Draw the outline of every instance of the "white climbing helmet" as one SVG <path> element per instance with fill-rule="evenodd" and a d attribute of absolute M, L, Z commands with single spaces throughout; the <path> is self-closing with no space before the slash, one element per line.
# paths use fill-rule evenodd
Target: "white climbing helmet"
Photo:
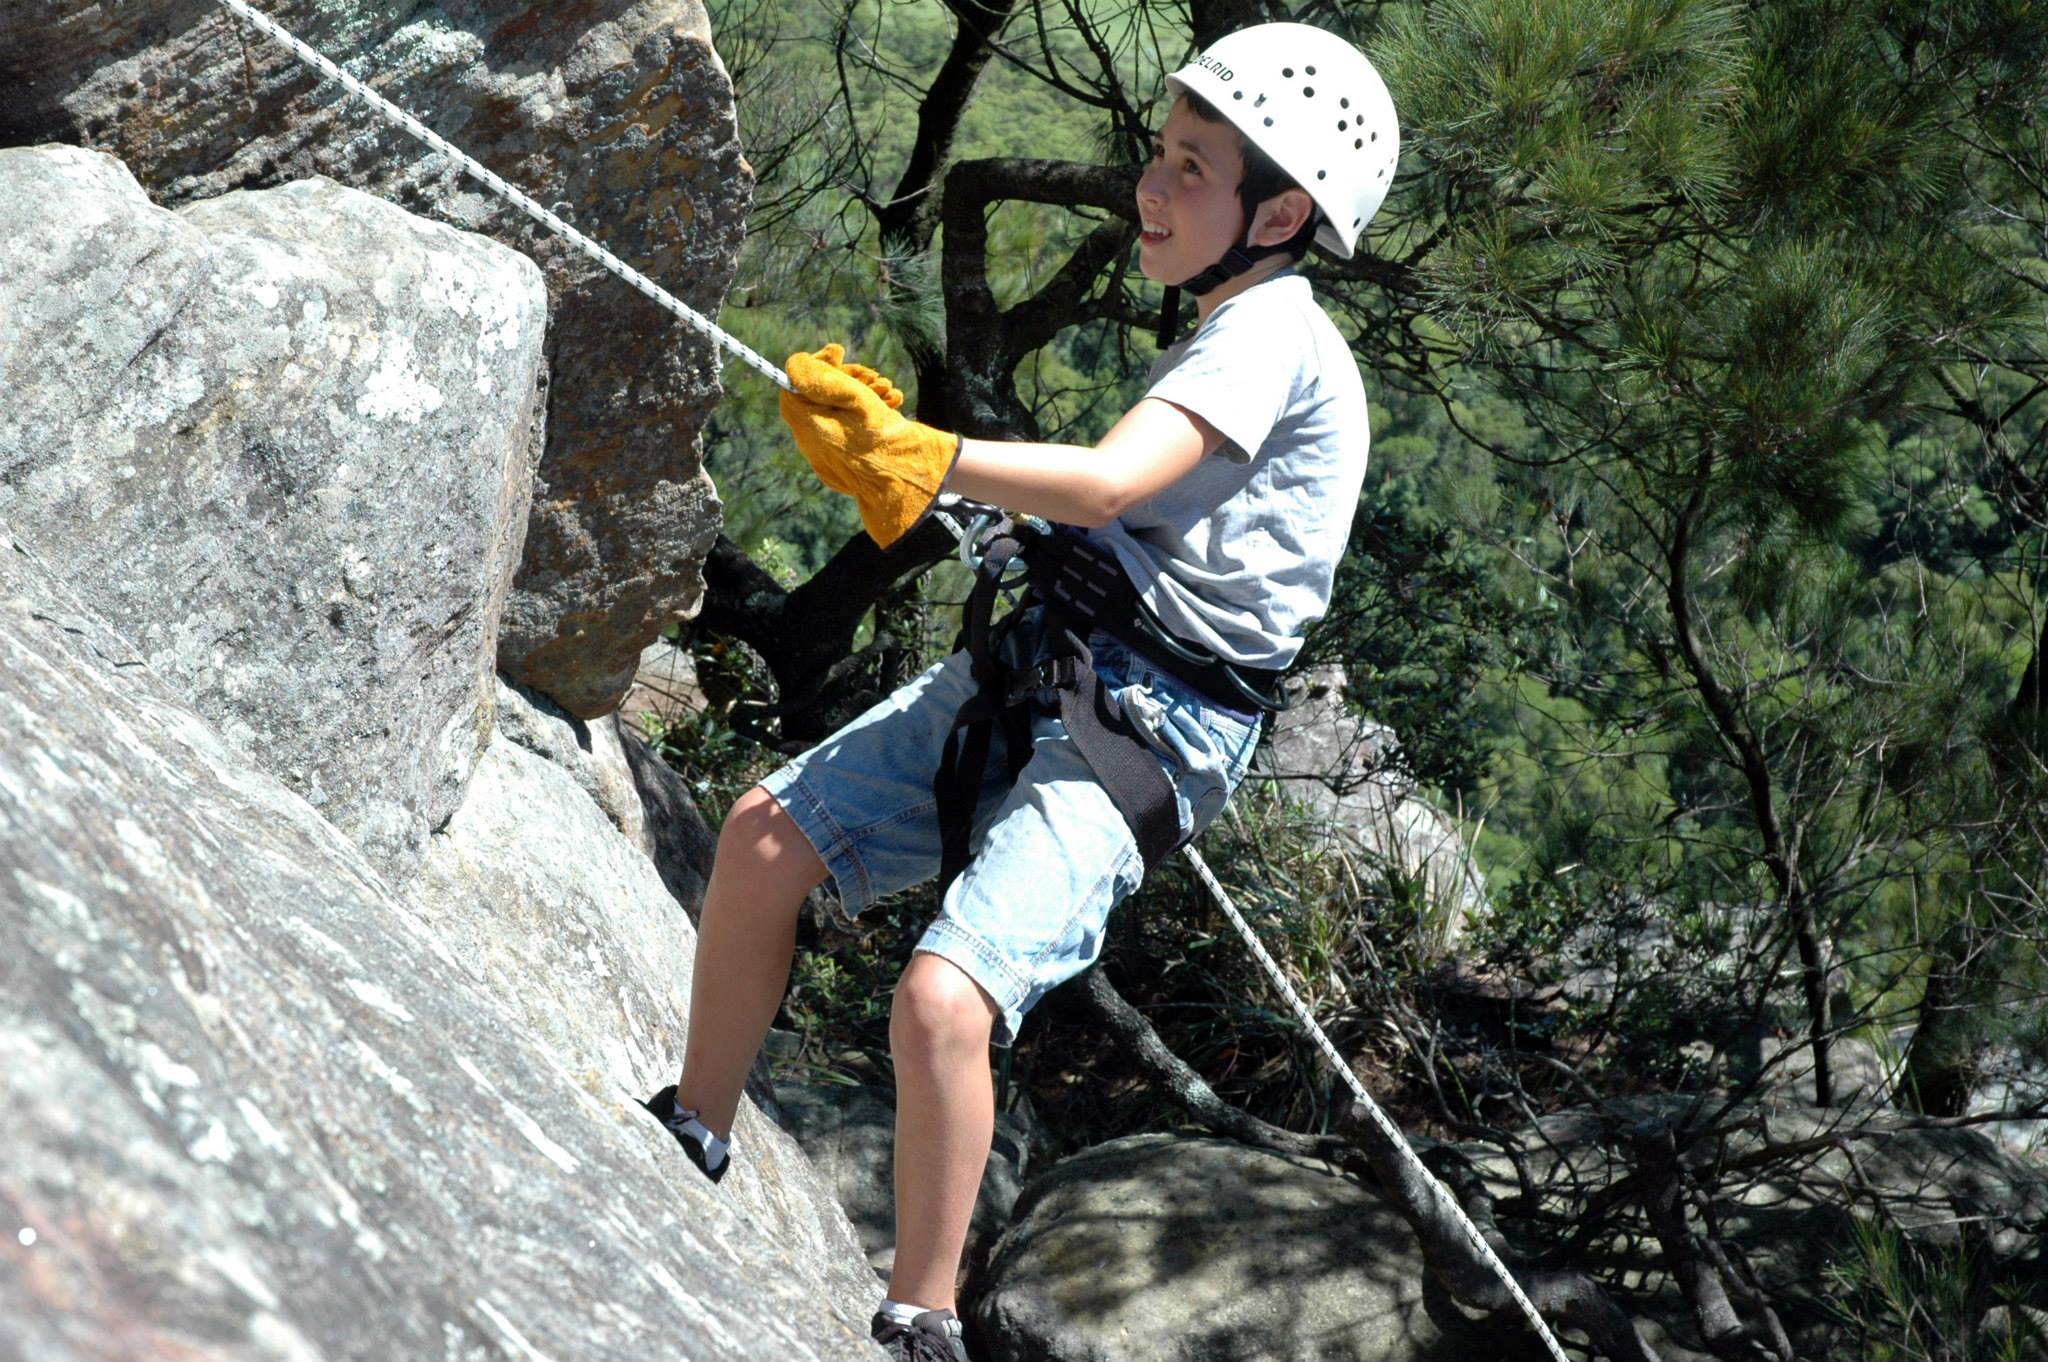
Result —
<path fill-rule="evenodd" d="M 1350 259 L 1359 235 L 1383 202 L 1393 175 L 1399 147 L 1398 123 L 1390 94 L 1370 61 L 1341 37 L 1314 26 L 1295 23 L 1271 23 L 1245 28 L 1222 38 L 1166 80 L 1173 96 L 1199 94 L 1308 193 L 1323 215 L 1315 242 L 1339 259 Z"/>

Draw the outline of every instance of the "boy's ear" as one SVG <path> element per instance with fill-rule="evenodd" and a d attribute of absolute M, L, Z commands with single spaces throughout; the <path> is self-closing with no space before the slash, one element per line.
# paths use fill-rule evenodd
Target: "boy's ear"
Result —
<path fill-rule="evenodd" d="M 1259 246 L 1284 244 L 1295 236 L 1315 212 L 1314 203 L 1305 191 L 1297 187 L 1291 187 L 1259 204 L 1251 235 L 1251 244 Z"/>

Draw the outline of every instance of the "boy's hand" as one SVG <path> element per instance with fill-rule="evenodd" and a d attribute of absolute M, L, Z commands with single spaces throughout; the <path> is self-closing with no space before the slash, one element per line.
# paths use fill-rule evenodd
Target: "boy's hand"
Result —
<path fill-rule="evenodd" d="M 855 497 L 868 535 L 881 547 L 887 549 L 922 518 L 938 494 L 959 452 L 959 437 L 905 418 L 898 411 L 904 396 L 887 379 L 865 366 L 843 364 L 843 348 L 833 343 L 815 354 L 800 352 L 790 357 L 785 368 L 797 392 L 781 396 L 781 413 L 807 460 L 827 486 Z"/>

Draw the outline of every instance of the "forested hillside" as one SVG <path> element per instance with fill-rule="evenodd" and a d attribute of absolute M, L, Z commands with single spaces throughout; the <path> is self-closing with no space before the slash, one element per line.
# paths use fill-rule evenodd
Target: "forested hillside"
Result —
<path fill-rule="evenodd" d="M 1399 180 L 1357 259 L 1307 269 L 1353 347 L 1375 405 L 1371 465 L 1337 599 L 1303 663 L 1342 662 L 1352 704 L 1400 735 L 1396 761 L 1467 830 L 1492 903 L 1451 964 L 1422 948 L 1432 905 L 1387 868 L 1329 863 L 1277 794 L 1248 792 L 1210 842 L 1348 1048 L 1411 1121 L 1434 1133 L 1486 1140 L 1541 1112 L 1626 1095 L 1715 1092 L 1678 1124 L 1677 1151 L 1712 1147 L 1736 1103 L 1795 1073 L 1852 1134 L 1870 1086 L 1908 1117 L 2039 1132 L 2048 1046 L 2048 708 L 2048 12 L 2027 4 L 1497 0 L 1299 6 L 1130 0 L 783 4 L 726 0 L 711 7 L 760 190 L 725 325 L 770 355 L 838 339 L 904 384 L 923 420 L 968 432 L 1092 441 L 1142 391 L 1159 296 L 1131 264 L 1130 184 L 1163 105 L 1159 81 L 1202 41 L 1256 18 L 1291 17 L 1340 29 L 1375 56 L 1402 116 Z M 764 385 L 737 382 L 706 447 L 729 520 L 691 646 L 722 709 L 665 735 L 713 803 L 947 646 L 963 579 L 937 531 L 884 557 L 859 538 L 851 503 L 822 492 L 787 441 Z M 1212 1088 L 1263 1120 L 1320 1135 L 1340 1127 L 1344 1106 L 1199 902 L 1171 873 L 1126 912 L 1107 970 Z M 1067 1005 L 1018 1048 L 1008 1078 L 1066 1121 L 1064 1142 L 1191 1120 Z M 786 1020 L 810 1037 L 805 1062 L 846 1068 L 877 1052 L 896 943 L 827 937 L 802 964 Z M 1600 1230 L 1650 1235 L 1618 1197 L 1508 1230 L 1562 1260 Z M 1996 1291 L 2040 1269 L 2033 1256 L 1951 1264 L 1980 1276 L 1957 1338 L 1975 1338 Z M 1834 1299 L 1868 1339 L 1887 1335 L 1883 1295 L 1850 1272 Z M 1976 1355 L 1960 1346 L 1867 1344 L 1869 1357 Z M 1757 1305 L 1731 1337 L 1769 1342 Z"/>

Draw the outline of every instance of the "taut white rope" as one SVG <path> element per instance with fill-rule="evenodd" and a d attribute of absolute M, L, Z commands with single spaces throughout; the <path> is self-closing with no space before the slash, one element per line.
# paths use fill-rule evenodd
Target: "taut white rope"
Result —
<path fill-rule="evenodd" d="M 786 390 L 792 386 L 781 369 L 472 158 L 241 0 L 219 0 L 220 4 L 291 50 L 298 58 L 366 102 L 378 115 L 453 160 L 463 171 L 595 260 L 604 268 Z M 1556 1362 L 1570 1362 L 1528 1297 L 1447 1188 L 1417 1157 L 1395 1124 L 1377 1106 L 1195 848 L 1189 844 L 1183 852 L 1293 1012 L 1371 1118 L 1429 1184 L 1464 1230 L 1480 1257 L 1497 1274 Z M 964 542 L 966 532 L 950 515 L 944 520 Z"/>
<path fill-rule="evenodd" d="M 454 161 L 463 171 L 555 233 L 635 289 L 786 390 L 791 386 L 783 370 L 633 268 L 619 257 L 560 218 L 331 61 L 240 0 L 219 0 L 220 4 L 292 51 L 301 61 L 340 84 L 386 120 Z"/>
<path fill-rule="evenodd" d="M 1373 1121 L 1422 1177 L 1453 1215 L 1480 1256 L 1498 1276 L 1557 1362 L 1568 1362 L 1561 1346 L 1521 1287 L 1456 1200 L 1446 1185 L 1422 1163 L 1398 1128 L 1374 1102 L 1355 1073 L 1323 1031 L 1304 1002 L 1195 848 L 1190 844 L 1183 849 L 1186 857 L 1299 1021 Z"/>

